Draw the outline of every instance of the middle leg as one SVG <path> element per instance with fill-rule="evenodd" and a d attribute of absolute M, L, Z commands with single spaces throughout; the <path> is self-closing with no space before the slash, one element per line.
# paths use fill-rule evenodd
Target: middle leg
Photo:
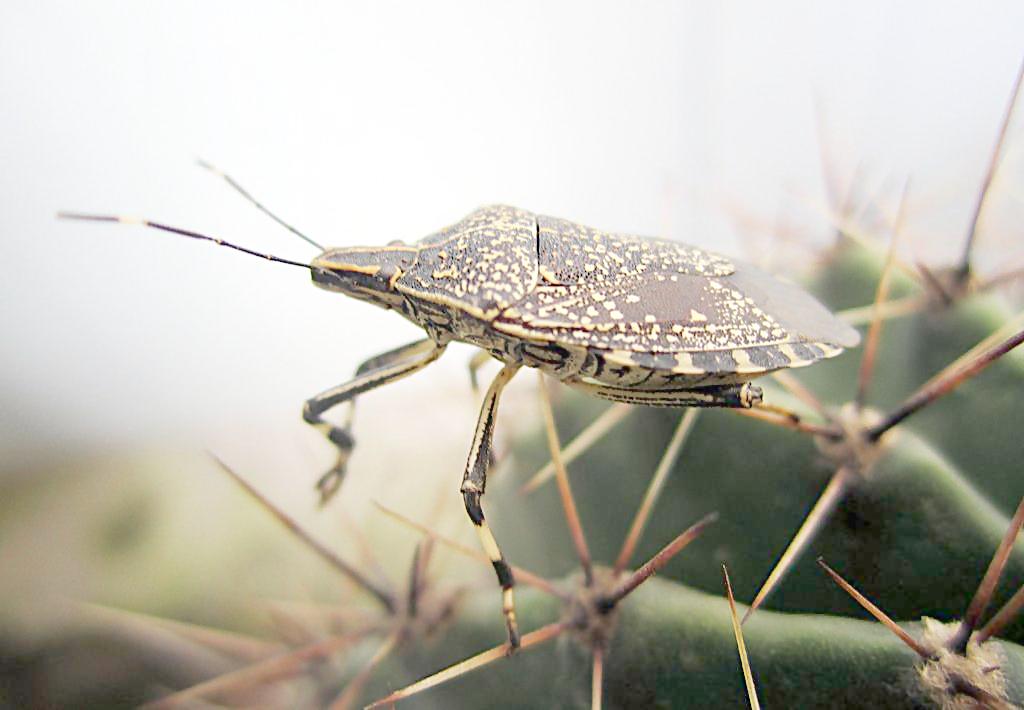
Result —
<path fill-rule="evenodd" d="M 496 417 L 499 398 L 504 388 L 519 369 L 520 365 L 506 364 L 492 382 L 486 394 L 475 431 L 461 487 L 467 513 L 475 526 L 483 548 L 490 559 L 503 592 L 502 609 L 505 617 L 509 640 L 512 650 L 519 648 L 520 638 L 514 604 L 513 589 L 515 584 L 513 574 L 498 545 L 485 519 L 481 505 L 481 499 L 485 491 L 487 471 L 491 459 L 494 424 Z"/>

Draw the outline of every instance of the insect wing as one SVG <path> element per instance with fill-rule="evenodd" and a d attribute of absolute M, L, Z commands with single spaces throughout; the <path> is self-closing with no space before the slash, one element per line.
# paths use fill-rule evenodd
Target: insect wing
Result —
<path fill-rule="evenodd" d="M 495 327 L 519 337 L 581 345 L 604 351 L 608 361 L 691 374 L 757 374 L 784 367 L 802 366 L 835 354 L 858 341 L 858 333 L 836 319 L 810 295 L 755 268 L 697 248 L 661 240 L 601 232 L 565 221 L 539 216 L 540 281 L 527 298 L 502 314 Z"/>

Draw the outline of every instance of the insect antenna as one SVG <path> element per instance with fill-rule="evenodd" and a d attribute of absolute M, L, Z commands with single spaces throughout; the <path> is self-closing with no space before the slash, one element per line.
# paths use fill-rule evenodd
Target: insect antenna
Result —
<path fill-rule="evenodd" d="M 62 219 L 118 223 L 139 225 L 197 240 L 206 241 L 250 255 L 262 258 L 270 261 L 300 267 L 313 272 L 313 267 L 308 264 L 260 252 L 228 242 L 218 238 L 144 219 L 124 216 L 98 215 L 68 212 L 57 212 L 57 218 Z"/>
<path fill-rule="evenodd" d="M 256 199 L 250 193 L 231 177 L 210 163 L 202 159 L 197 159 L 196 164 L 221 178 L 244 198 L 259 210 L 283 227 L 306 242 L 324 252 L 325 248 L 277 216 Z"/>

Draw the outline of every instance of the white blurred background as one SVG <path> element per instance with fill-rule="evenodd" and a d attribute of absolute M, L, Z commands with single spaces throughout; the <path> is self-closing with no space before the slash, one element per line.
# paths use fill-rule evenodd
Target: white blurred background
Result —
<path fill-rule="evenodd" d="M 214 451 L 343 555 L 359 560 L 358 529 L 397 579 L 404 575 L 415 539 L 365 505 L 372 496 L 475 545 L 457 490 L 480 400 L 467 385 L 468 348 L 454 347 L 430 370 L 361 399 L 350 476 L 338 506 L 317 512 L 312 483 L 333 461 L 332 448 L 299 418 L 302 400 L 348 378 L 361 360 L 421 335 L 397 316 L 313 288 L 304 272 L 142 228 L 55 220 L 57 210 L 137 215 L 200 231 L 296 260 L 310 260 L 316 251 L 259 213 L 194 161 L 201 156 L 227 171 L 276 212 L 322 243 L 338 246 L 418 239 L 485 203 L 501 201 L 608 229 L 667 236 L 796 273 L 811 266 L 813 249 L 831 239 L 829 195 L 854 195 L 855 213 L 870 213 L 881 240 L 904 181 L 912 182 L 901 251 L 904 258 L 944 264 L 957 257 L 1024 50 L 1024 3 L 436 2 L 104 2 L 3 0 L 0 8 L 0 671 L 24 667 L 10 658 L 42 659 L 22 683 L 28 694 L 47 688 L 54 706 L 76 706 L 85 693 L 73 683 L 117 689 L 111 668 L 128 675 L 125 686 L 149 681 L 93 652 L 71 664 L 56 663 L 68 622 L 82 622 L 81 600 L 222 626 L 249 626 L 252 599 L 335 599 L 338 580 L 217 470 L 204 451 Z M 982 274 L 1024 265 L 1024 112 L 1017 112 L 979 230 L 976 263 Z M 498 436 L 536 423 L 535 378 L 519 376 L 503 401 Z M 491 570 L 451 560 L 441 578 L 468 578 L 493 591 Z M 515 523 L 492 516 L 499 539 L 514 539 Z M 54 653 L 37 652 L 37 637 L 56 635 Z"/>
<path fill-rule="evenodd" d="M 640 3 L 18 2 L 0 4 L 0 331 L 0 472 L 33 471 L 66 457 L 150 446 L 218 451 L 242 464 L 291 468 L 303 491 L 332 455 L 298 418 L 303 398 L 346 379 L 360 360 L 418 336 L 399 318 L 312 288 L 302 272 L 139 228 L 56 221 L 57 209 L 138 214 L 304 261 L 315 253 L 193 164 L 197 156 L 216 163 L 287 220 L 325 244 L 372 244 L 424 236 L 482 203 L 502 201 L 610 229 L 668 236 L 757 260 L 773 249 L 766 233 L 782 222 L 811 238 L 829 234 L 820 143 L 841 187 L 859 174 L 865 189 L 891 199 L 908 175 L 913 182 L 907 249 L 938 262 L 956 255 L 1024 49 L 1024 6 L 1019 3 Z M 477 400 L 464 384 L 467 351 L 455 350 L 428 373 L 367 398 L 365 420 L 390 421 L 403 429 L 358 432 L 366 441 L 408 443 L 414 436 L 464 452 Z M 987 220 L 1021 212 L 1021 141 L 1011 135 Z"/>

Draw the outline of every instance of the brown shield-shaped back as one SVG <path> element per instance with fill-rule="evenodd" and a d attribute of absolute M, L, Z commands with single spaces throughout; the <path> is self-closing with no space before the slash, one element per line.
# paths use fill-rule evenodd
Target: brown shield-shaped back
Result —
<path fill-rule="evenodd" d="M 803 290 L 746 264 L 734 262 L 711 252 L 665 240 L 602 232 L 559 219 L 539 216 L 539 281 L 529 296 L 502 313 L 494 328 L 525 339 L 581 345 L 600 350 L 608 361 L 687 374 L 754 375 L 786 367 L 799 367 L 836 354 L 859 341 L 859 335 Z"/>
<path fill-rule="evenodd" d="M 535 216 L 530 212 L 503 205 L 496 205 L 478 209 L 459 222 L 418 242 L 419 251 L 415 264 L 397 281 L 396 288 L 405 294 L 462 310 L 481 319 L 490 320 L 528 295 L 537 281 L 537 249 Z"/>

